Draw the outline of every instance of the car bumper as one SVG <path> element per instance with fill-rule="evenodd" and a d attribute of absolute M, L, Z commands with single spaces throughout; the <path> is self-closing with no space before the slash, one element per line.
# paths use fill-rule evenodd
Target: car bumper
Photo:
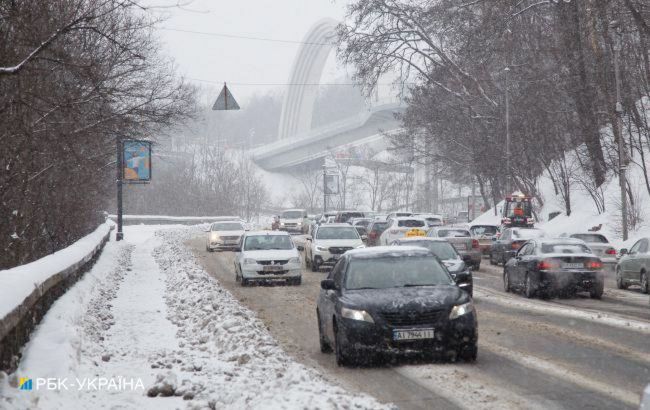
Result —
<path fill-rule="evenodd" d="M 472 264 L 476 265 L 481 263 L 483 254 L 481 250 L 479 249 L 475 249 L 471 250 L 461 250 L 457 252 L 462 256 L 469 255 L 471 259 Z"/>
<path fill-rule="evenodd" d="M 313 258 L 316 263 L 321 266 L 325 265 L 328 266 L 332 266 L 341 258 L 342 254 L 332 254 L 328 252 L 316 252 Z"/>
<path fill-rule="evenodd" d="M 294 225 L 290 226 L 281 226 L 279 230 L 284 231 L 292 233 L 299 233 L 303 232 L 303 228 L 304 229 L 302 225 L 296 226 L 298 225 Z"/>
<path fill-rule="evenodd" d="M 302 275 L 302 268 L 289 268 L 285 270 L 278 272 L 263 272 L 263 265 L 256 265 L 257 267 L 252 269 L 248 269 L 242 270 L 242 277 L 246 279 L 253 280 L 263 280 L 267 281 L 282 280 L 300 278 Z"/>
<path fill-rule="evenodd" d="M 443 354 L 451 350 L 455 351 L 476 344 L 478 337 L 478 329 L 475 312 L 456 319 L 433 325 L 426 325 L 402 327 L 393 327 L 386 324 L 378 323 L 373 324 L 366 322 L 347 319 L 342 319 L 338 329 L 344 345 L 356 352 L 384 352 L 401 354 L 406 353 L 439 353 Z M 430 339 L 397 341 L 393 340 L 393 330 L 417 329 L 434 328 L 434 337 Z"/>
<path fill-rule="evenodd" d="M 230 243 L 216 242 L 212 242 L 208 244 L 208 249 L 211 250 L 233 250 L 237 248 L 238 247 L 238 243 Z"/>
<path fill-rule="evenodd" d="M 587 290 L 600 286 L 602 286 L 603 280 L 602 272 L 587 271 L 565 272 L 547 271 L 540 273 L 539 284 L 539 288 L 545 290 L 564 290 L 568 289 Z"/>

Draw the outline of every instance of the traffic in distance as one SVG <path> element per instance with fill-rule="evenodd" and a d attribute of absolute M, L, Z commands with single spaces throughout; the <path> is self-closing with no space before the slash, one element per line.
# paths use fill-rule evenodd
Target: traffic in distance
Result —
<path fill-rule="evenodd" d="M 497 265 L 503 291 L 519 294 L 524 298 L 574 298 L 579 294 L 600 300 L 608 283 L 619 289 L 633 289 L 646 295 L 650 291 L 647 272 L 650 267 L 650 238 L 642 238 L 630 249 L 617 249 L 599 232 L 568 232 L 554 239 L 535 226 L 529 201 L 515 199 L 504 205 L 502 223 L 497 225 L 472 224 L 455 220 L 448 222 L 440 215 L 400 212 L 383 215 L 354 210 L 339 211 L 310 216 L 304 209 L 288 209 L 276 216 L 266 230 L 252 230 L 239 218 L 229 217 L 211 224 L 206 241 L 207 251 L 234 251 L 234 275 L 241 286 L 279 284 L 300 285 L 305 271 L 325 273 L 320 282 L 320 292 L 314 306 L 306 307 L 315 311 L 321 352 L 333 352 L 339 366 L 380 363 L 385 355 L 432 357 L 437 359 L 475 361 L 478 356 L 479 313 L 473 301 L 475 277 L 484 259 L 488 260 L 492 276 Z"/>

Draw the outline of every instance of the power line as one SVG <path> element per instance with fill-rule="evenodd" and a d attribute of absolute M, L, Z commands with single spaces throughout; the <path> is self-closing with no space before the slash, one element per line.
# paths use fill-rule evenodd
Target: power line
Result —
<path fill-rule="evenodd" d="M 334 43 L 326 43 L 308 42 L 293 40 L 278 39 L 263 37 L 249 36 L 230 34 L 198 31 L 166 27 L 160 27 L 160 30 L 179 32 L 192 34 L 196 34 L 217 37 L 236 39 L 240 39 L 258 41 L 262 41 L 279 43 L 292 44 L 299 44 L 321 46 L 326 46 L 331 47 L 335 45 Z"/>
<path fill-rule="evenodd" d="M 351 83 L 263 83 L 241 82 L 226 82 L 230 85 L 245 86 L 360 86 L 360 84 L 349 82 Z M 224 83 L 221 81 L 216 81 L 200 79 L 197 78 L 185 77 L 188 80 L 207 83 L 214 84 L 222 85 Z M 391 86 L 395 84 L 391 83 L 380 83 L 377 85 L 384 86 Z M 404 83 L 407 84 L 415 84 L 413 83 Z"/>

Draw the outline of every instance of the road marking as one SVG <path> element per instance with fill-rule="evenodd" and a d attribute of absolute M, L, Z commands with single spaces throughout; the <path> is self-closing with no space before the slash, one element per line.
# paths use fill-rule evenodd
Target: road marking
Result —
<path fill-rule="evenodd" d="M 493 353 L 553 377 L 562 379 L 568 382 L 579 386 L 602 394 L 635 407 L 639 406 L 640 398 L 640 392 L 633 392 L 626 390 L 595 380 L 588 378 L 577 372 L 547 360 L 494 344 L 483 342 L 480 347 L 488 349 Z"/>
<path fill-rule="evenodd" d="M 553 304 L 539 300 L 534 301 L 514 298 L 490 289 L 480 286 L 474 286 L 474 298 L 506 307 L 512 307 L 542 313 L 548 313 L 560 316 L 585 320 L 613 327 L 635 331 L 646 334 L 650 334 L 650 323 L 629 318 L 622 316 L 584 308 L 571 307 Z"/>

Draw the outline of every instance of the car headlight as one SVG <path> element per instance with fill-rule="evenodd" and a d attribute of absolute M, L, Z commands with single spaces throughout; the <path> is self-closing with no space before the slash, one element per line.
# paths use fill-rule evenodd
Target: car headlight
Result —
<path fill-rule="evenodd" d="M 301 226 L 302 224 L 302 222 L 297 222 L 297 226 Z"/>
<path fill-rule="evenodd" d="M 328 248 L 327 247 L 317 246 L 315 247 L 316 251 L 318 251 L 323 252 L 328 250 Z"/>
<path fill-rule="evenodd" d="M 211 233 L 210 237 L 212 241 L 215 241 L 219 239 L 219 235 L 217 233 L 213 232 L 214 233 Z"/>
<path fill-rule="evenodd" d="M 246 265 L 250 265 L 257 264 L 256 260 L 251 258 L 244 258 L 243 260 L 243 264 Z"/>
<path fill-rule="evenodd" d="M 364 310 L 358 310 L 341 307 L 341 313 L 342 317 L 353 320 L 369 322 L 370 323 L 374 323 L 374 321 L 370 314 Z"/>
<path fill-rule="evenodd" d="M 474 311 L 474 307 L 472 302 L 468 302 L 466 303 L 461 305 L 457 305 L 452 308 L 449 318 L 451 320 L 458 318 L 461 316 L 465 315 Z"/>
<path fill-rule="evenodd" d="M 294 258 L 290 258 L 288 261 L 289 264 L 300 264 L 300 260 L 299 257 L 292 257 Z"/>

